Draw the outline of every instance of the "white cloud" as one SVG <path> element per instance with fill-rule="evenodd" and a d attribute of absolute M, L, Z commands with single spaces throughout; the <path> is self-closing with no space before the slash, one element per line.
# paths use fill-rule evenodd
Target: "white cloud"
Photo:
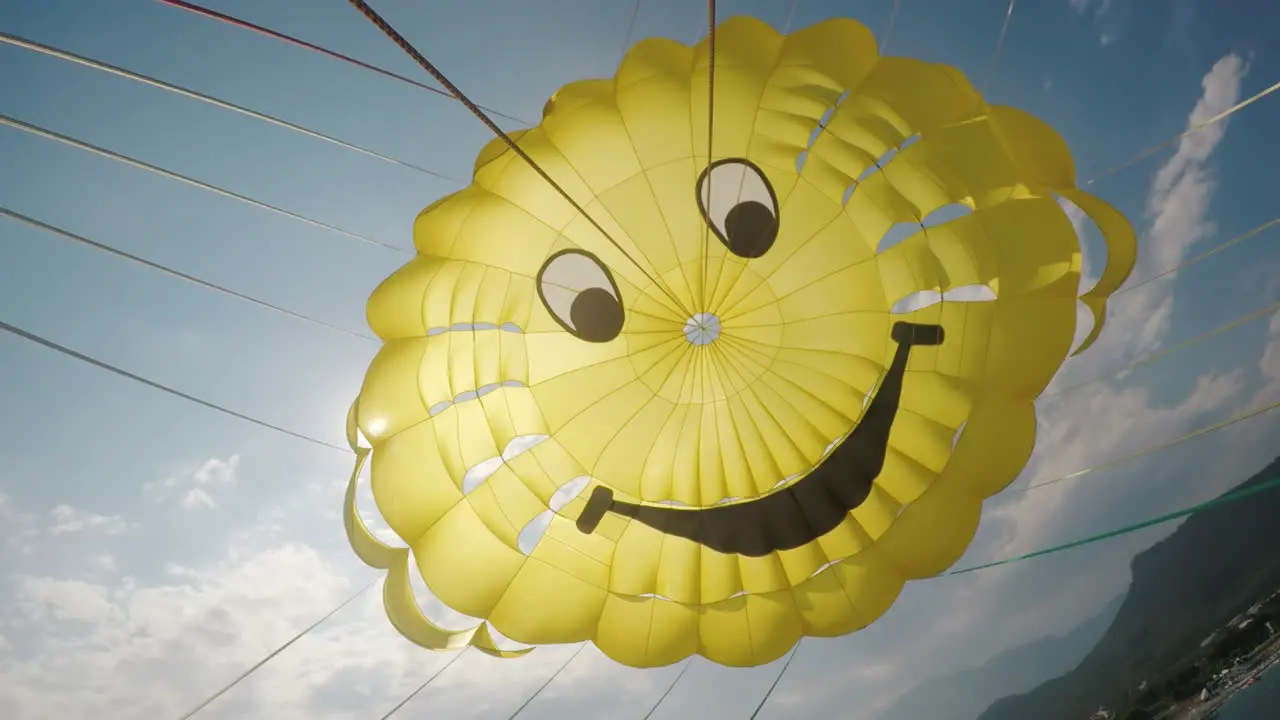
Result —
<path fill-rule="evenodd" d="M 145 584 L 131 577 L 109 584 L 37 575 L 20 576 L 12 603 L 0 605 L 0 629 L 10 638 L 27 638 L 27 642 L 0 646 L 0 705 L 26 719 L 100 716 L 123 720 L 178 716 L 351 596 L 373 571 L 356 580 L 346 578 L 347 556 L 338 561 L 301 542 L 262 547 L 240 537 L 221 560 L 202 568 L 169 564 L 162 579 Z M 334 720 L 366 720 L 390 709 L 454 655 L 424 651 L 401 638 L 385 618 L 376 586 L 200 713 L 200 718 L 322 717 Z M 497 660 L 472 652 L 463 657 L 414 702 L 444 717 L 507 716 L 576 651 L 578 646 L 540 648 L 525 659 Z M 678 668 L 641 672 L 619 666 L 588 647 L 538 701 L 575 704 L 575 718 L 592 709 L 599 718 L 611 717 L 617 702 L 648 703 Z M 592 695 L 593 708 L 579 708 L 578 689 Z M 12 646 L 27 646 L 19 655 Z"/>
<path fill-rule="evenodd" d="M 179 502 L 184 509 L 192 510 L 202 508 L 212 509 L 216 507 L 216 502 L 202 489 L 198 487 L 189 489 Z"/>
<path fill-rule="evenodd" d="M 1092 18 L 1096 24 L 1100 24 L 1108 14 L 1113 4 L 1113 0 L 1100 0 L 1096 4 L 1089 0 L 1067 0 L 1070 7 L 1077 15 L 1084 15 L 1093 6 Z M 1112 44 L 1119 38 L 1115 33 L 1103 32 L 1099 34 L 1099 41 L 1103 48 Z"/>
<path fill-rule="evenodd" d="M 1084 14 L 1093 4 L 1094 8 L 1094 18 L 1099 19 L 1108 13 L 1112 6 L 1113 0 L 1100 0 L 1094 5 L 1091 0 L 1068 0 L 1068 3 L 1072 10 L 1078 14 Z"/>
<path fill-rule="evenodd" d="M 209 459 L 192 473 L 191 478 L 198 485 L 206 485 L 210 484 L 225 485 L 235 484 L 236 478 L 236 473 L 239 466 L 240 457 L 237 453 L 225 461 L 215 458 Z"/>
<path fill-rule="evenodd" d="M 32 551 L 32 539 L 39 535 L 39 517 L 34 514 L 20 509 L 11 498 L 0 492 L 0 540 L 4 540 L 4 545 L 7 550 L 26 554 Z"/>
<path fill-rule="evenodd" d="M 1264 382 L 1263 388 L 1258 392 L 1256 401 L 1259 406 L 1280 402 L 1280 310 L 1271 316 L 1267 329 L 1266 344 L 1258 365 L 1259 372 Z"/>
<path fill-rule="evenodd" d="M 26 633 L 37 638 L 32 656 L 0 660 L 0 706 L 17 708 L 19 717 L 75 717 L 98 715 L 121 718 L 175 716 L 194 704 L 198 697 L 257 660 L 271 648 L 335 606 L 349 589 L 326 562 L 307 547 L 287 546 L 246 556 L 241 562 L 225 560 L 203 570 L 171 573 L 172 583 L 142 586 L 129 577 L 111 586 L 74 579 L 22 576 L 11 611 L 0 615 L 10 634 Z"/>
<path fill-rule="evenodd" d="M 5 550 L 20 556 L 31 556 L 39 550 L 41 538 L 57 538 L 65 540 L 75 537 L 85 537 L 92 541 L 96 537 L 121 535 L 131 528 L 130 524 L 119 515 L 103 515 L 64 504 L 57 505 L 44 515 L 21 508 L 7 495 L 0 493 L 0 542 Z"/>
<path fill-rule="evenodd" d="M 143 487 L 144 496 L 158 502 L 166 501 L 176 496 L 179 507 L 188 510 L 215 509 L 218 505 L 215 494 L 236 484 L 240 460 L 240 456 L 236 453 L 225 460 L 211 457 L 196 468 L 172 475 L 160 481 L 146 483 Z"/>
<path fill-rule="evenodd" d="M 1197 378 L 1194 388 L 1174 406 L 1158 407 L 1147 387 L 1115 388 L 1106 383 L 1097 383 L 1047 400 L 1039 405 L 1036 449 L 1023 475 L 1032 484 L 1054 480 L 1068 474 L 1163 442 L 1189 432 L 1207 413 L 1227 407 L 1239 399 L 1245 386 L 1243 372 L 1238 370 L 1225 374 L 1206 373 Z M 1017 555 L 1043 547 L 1051 537 L 1060 536 L 1064 527 L 1071 527 L 1097 499 L 1095 478 L 1081 477 L 1032 491 L 1005 496 L 990 502 L 983 520 L 990 523 L 1007 523 L 1006 541 L 992 552 L 993 558 Z M 1243 478 L 1223 478 L 1233 485 Z"/>
<path fill-rule="evenodd" d="M 1280 310 L 1271 316 L 1268 327 L 1268 342 L 1259 363 L 1259 370 L 1263 377 L 1273 380 L 1280 380 Z"/>
<path fill-rule="evenodd" d="M 28 576 L 19 578 L 15 601 L 15 606 L 21 617 L 28 620 L 53 624 L 65 621 L 99 624 L 119 619 L 119 609 L 113 601 L 107 588 L 79 580 Z"/>
<path fill-rule="evenodd" d="M 100 532 L 107 535 L 118 535 L 128 530 L 128 523 L 118 515 L 106 516 L 75 508 L 64 504 L 54 507 L 50 514 L 51 524 L 47 532 L 52 535 L 59 535 L 83 532 Z"/>
<path fill-rule="evenodd" d="M 1157 171 L 1148 200 L 1148 210 L 1154 218 L 1151 233 L 1159 242 L 1149 243 L 1156 253 L 1149 259 L 1162 268 L 1174 264 L 1183 257 L 1191 244 L 1207 236 L 1217 228 L 1205 218 L 1214 187 L 1206 166 L 1207 160 L 1225 136 L 1228 121 L 1223 120 L 1183 137 L 1175 154 Z M 1229 54 L 1218 61 L 1202 79 L 1203 94 L 1196 104 L 1187 121 L 1188 129 L 1224 111 L 1239 100 L 1241 82 L 1247 70 L 1244 61 L 1236 54 Z"/>
<path fill-rule="evenodd" d="M 1210 157 L 1226 135 L 1228 121 L 1224 120 L 1182 138 L 1175 154 L 1157 170 L 1145 203 L 1151 226 L 1140 238 L 1138 260 L 1130 282 L 1140 281 L 1176 266 L 1185 259 L 1193 245 L 1212 236 L 1217 227 L 1208 217 L 1216 185 L 1209 168 Z M 1176 307 L 1172 286 L 1178 279 L 1174 276 L 1151 283 L 1119 297 L 1111 303 L 1104 333 L 1089 353 L 1081 358 L 1102 358 L 1122 364 L 1159 349 Z M 1217 61 L 1201 82 L 1203 91 L 1188 118 L 1187 127 L 1191 127 L 1235 104 L 1239 100 L 1241 82 L 1247 69 L 1242 59 L 1233 53 Z"/>

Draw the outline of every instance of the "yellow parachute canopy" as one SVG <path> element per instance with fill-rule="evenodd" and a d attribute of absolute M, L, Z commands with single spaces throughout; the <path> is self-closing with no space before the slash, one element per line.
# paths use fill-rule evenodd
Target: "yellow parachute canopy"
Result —
<path fill-rule="evenodd" d="M 501 656 L 488 629 L 529 645 L 591 641 L 617 662 L 642 667 L 667 665 L 695 653 L 732 667 L 765 664 L 781 656 L 803 636 L 838 636 L 869 625 L 892 605 L 906 581 L 938 574 L 959 559 L 977 528 L 982 502 L 1014 480 L 1033 449 L 1034 401 L 1072 349 L 1081 263 L 1080 242 L 1057 198 L 1066 198 L 1090 215 L 1107 241 L 1109 266 L 1083 301 L 1097 316 L 1086 346 L 1101 329 L 1106 300 L 1132 270 L 1136 241 L 1127 220 L 1105 203 L 1075 188 L 1071 154 L 1054 130 L 1016 109 L 988 105 L 957 70 L 946 66 L 879 55 L 871 32 L 854 20 L 830 20 L 784 37 L 754 19 L 732 18 L 717 29 L 712 129 L 708 127 L 708 47 L 652 38 L 634 46 L 613 78 L 570 83 L 549 100 L 539 126 L 513 135 L 519 146 L 587 212 L 584 216 L 499 139 L 480 152 L 471 185 L 422 211 L 414 227 L 417 256 L 385 281 L 368 301 L 368 320 L 385 344 L 370 367 L 347 432 L 369 439 L 372 496 L 406 549 L 375 540 L 354 511 L 355 474 L 345 509 L 349 538 L 363 561 L 389 570 L 384 602 L 396 629 L 426 648 L 473 646 Z M 411 557 L 434 596 L 453 609 L 487 622 L 462 633 L 441 630 L 419 612 L 408 584 Z M 935 209 L 959 206 L 967 212 L 935 227 L 921 223 Z M 916 230 L 893 246 L 881 239 L 902 222 Z"/>

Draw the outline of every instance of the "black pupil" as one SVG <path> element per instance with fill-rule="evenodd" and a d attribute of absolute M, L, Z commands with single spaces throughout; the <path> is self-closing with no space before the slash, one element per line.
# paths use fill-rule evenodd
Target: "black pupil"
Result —
<path fill-rule="evenodd" d="M 617 299 L 607 290 L 593 287 L 580 292 L 573 302 L 570 311 L 570 319 L 578 337 L 583 340 L 591 342 L 606 342 L 615 338 L 620 333 L 624 320 L 623 310 Z"/>
<path fill-rule="evenodd" d="M 725 221 L 725 233 L 727 237 L 729 250 L 735 255 L 745 258 L 759 258 L 768 251 L 776 239 L 778 231 L 778 221 L 768 206 L 756 201 L 745 201 L 737 204 L 728 212 Z"/>

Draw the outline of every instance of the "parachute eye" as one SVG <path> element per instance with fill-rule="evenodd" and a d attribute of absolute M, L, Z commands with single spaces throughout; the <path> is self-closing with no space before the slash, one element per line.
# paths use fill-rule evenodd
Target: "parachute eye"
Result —
<path fill-rule="evenodd" d="M 697 199 L 704 221 L 730 252 L 741 258 L 760 258 L 771 248 L 779 232 L 779 211 L 776 195 L 766 176 L 756 165 L 745 159 L 725 159 L 713 163 L 704 170 L 697 183 Z"/>
<path fill-rule="evenodd" d="M 553 255 L 544 263 L 537 276 L 538 293 L 544 306 L 554 319 L 568 332 L 584 341 L 599 343 L 607 342 L 617 337 L 621 331 L 625 317 L 618 288 L 607 268 L 593 254 L 579 250 L 564 250 Z"/>

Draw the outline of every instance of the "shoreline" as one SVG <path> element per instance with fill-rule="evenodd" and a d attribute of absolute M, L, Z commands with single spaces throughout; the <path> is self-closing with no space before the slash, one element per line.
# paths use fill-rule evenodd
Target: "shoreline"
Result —
<path fill-rule="evenodd" d="M 1260 650 L 1268 655 L 1250 671 L 1241 676 L 1238 680 L 1204 702 L 1194 699 L 1161 715 L 1162 720 L 1207 720 L 1231 698 L 1257 680 L 1280 663 L 1280 636 Z"/>

